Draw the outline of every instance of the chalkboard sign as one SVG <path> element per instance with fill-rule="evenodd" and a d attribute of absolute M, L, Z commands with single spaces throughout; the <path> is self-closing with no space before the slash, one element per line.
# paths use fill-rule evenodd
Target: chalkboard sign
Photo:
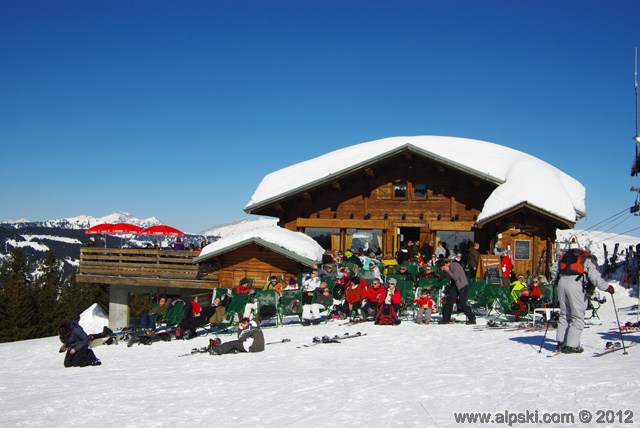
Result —
<path fill-rule="evenodd" d="M 515 240 L 514 243 L 515 246 L 514 257 L 515 260 L 531 260 L 531 251 L 530 253 L 531 245 L 531 241 L 527 240 Z"/>
<path fill-rule="evenodd" d="M 489 268 L 487 269 L 486 270 L 486 283 L 489 284 L 500 284 L 500 270 L 497 268 Z"/>

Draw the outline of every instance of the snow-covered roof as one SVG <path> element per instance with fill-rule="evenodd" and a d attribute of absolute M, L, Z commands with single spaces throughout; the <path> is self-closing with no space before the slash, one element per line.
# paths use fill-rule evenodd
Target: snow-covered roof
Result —
<path fill-rule="evenodd" d="M 298 193 L 305 189 L 365 166 L 406 149 L 494 183 L 498 186 L 486 200 L 478 219 L 478 223 L 496 216 L 518 205 L 525 203 L 568 221 L 574 223 L 586 214 L 585 202 L 586 190 L 580 182 L 553 166 L 533 156 L 498 144 L 472 139 L 438 136 L 411 136 L 387 138 L 358 144 L 331 152 L 313 159 L 305 161 L 271 173 L 264 177 L 245 208 L 246 212 L 251 213 L 281 198 Z"/>
<path fill-rule="evenodd" d="M 248 230 L 268 226 L 276 226 L 279 220 L 275 218 L 260 218 L 258 219 L 240 219 L 231 223 L 211 227 L 202 232 L 201 235 L 212 237 L 225 237 L 232 234 L 241 233 Z"/>
<path fill-rule="evenodd" d="M 243 231 L 229 235 L 218 240 L 204 247 L 198 257 L 193 260 L 196 263 L 203 261 L 234 249 L 248 244 L 254 242 L 278 252 L 303 264 L 309 266 L 321 262 L 324 249 L 314 240 L 310 237 L 302 233 L 292 231 L 276 226 L 266 226 Z"/>

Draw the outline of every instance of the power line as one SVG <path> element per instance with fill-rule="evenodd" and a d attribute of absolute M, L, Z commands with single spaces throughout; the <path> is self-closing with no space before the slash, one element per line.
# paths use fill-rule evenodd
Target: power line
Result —
<path fill-rule="evenodd" d="M 626 208 L 621 211 L 597 223 L 593 225 L 587 229 L 585 229 L 585 231 L 589 231 L 603 223 L 606 222 L 611 219 L 629 211 L 629 208 Z"/>

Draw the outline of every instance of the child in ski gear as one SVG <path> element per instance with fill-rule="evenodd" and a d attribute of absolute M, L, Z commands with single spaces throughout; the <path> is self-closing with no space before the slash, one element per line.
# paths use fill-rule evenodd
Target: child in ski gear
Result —
<path fill-rule="evenodd" d="M 453 305 L 457 302 L 458 311 L 462 311 L 467 316 L 467 324 L 476 324 L 476 319 L 471 309 L 467 304 L 468 282 L 466 275 L 462 266 L 458 263 L 451 263 L 451 261 L 446 259 L 439 259 L 435 265 L 444 272 L 451 279 L 451 284 L 446 287 L 445 293 L 446 299 L 443 307 L 441 323 L 445 324 L 450 322 Z"/>
<path fill-rule="evenodd" d="M 238 339 L 217 345 L 211 346 L 211 352 L 218 355 L 240 352 L 260 352 L 265 350 L 265 342 L 263 333 L 260 328 L 259 324 L 255 321 L 251 321 L 247 318 L 244 318 L 238 322 Z"/>
<path fill-rule="evenodd" d="M 595 258 L 587 252 L 576 248 L 572 248 L 566 251 L 557 262 L 551 266 L 551 276 L 557 284 L 557 293 L 560 309 L 557 333 L 558 350 L 564 353 L 579 353 L 584 351 L 580 345 L 581 337 L 584 326 L 584 317 L 588 301 L 585 291 L 585 285 L 589 281 L 599 289 L 613 294 L 613 288 L 602 277 L 598 270 Z"/>
<path fill-rule="evenodd" d="M 66 320 L 59 328 L 59 338 L 63 344 L 58 351 L 61 353 L 66 351 L 64 363 L 64 367 L 83 367 L 89 365 L 99 365 L 102 363 L 96 357 L 93 351 L 89 347 L 89 337 L 77 321 L 71 320 Z"/>
<path fill-rule="evenodd" d="M 431 296 L 429 290 L 425 288 L 423 289 L 419 298 L 413 299 L 413 303 L 417 303 L 418 307 L 416 314 L 416 324 L 429 324 L 431 320 L 432 313 L 436 311 L 437 307 L 435 302 Z"/>

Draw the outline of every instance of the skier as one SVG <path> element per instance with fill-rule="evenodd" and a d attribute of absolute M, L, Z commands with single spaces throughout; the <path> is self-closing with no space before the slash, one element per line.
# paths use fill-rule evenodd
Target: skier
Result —
<path fill-rule="evenodd" d="M 241 352 L 260 352 L 265 350 L 265 343 L 264 336 L 257 321 L 251 321 L 247 318 L 244 318 L 238 322 L 238 339 L 224 343 L 220 345 L 215 345 L 211 347 L 211 353 L 218 355 Z"/>
<path fill-rule="evenodd" d="M 589 281 L 599 289 L 614 294 L 614 288 L 605 281 L 597 269 L 595 258 L 587 252 L 579 249 L 574 248 L 566 251 L 551 267 L 551 276 L 556 284 L 560 310 L 557 332 L 557 351 L 564 353 L 580 353 L 584 351 L 580 345 L 581 337 L 584 326 L 584 317 L 588 302 L 585 290 Z"/>

